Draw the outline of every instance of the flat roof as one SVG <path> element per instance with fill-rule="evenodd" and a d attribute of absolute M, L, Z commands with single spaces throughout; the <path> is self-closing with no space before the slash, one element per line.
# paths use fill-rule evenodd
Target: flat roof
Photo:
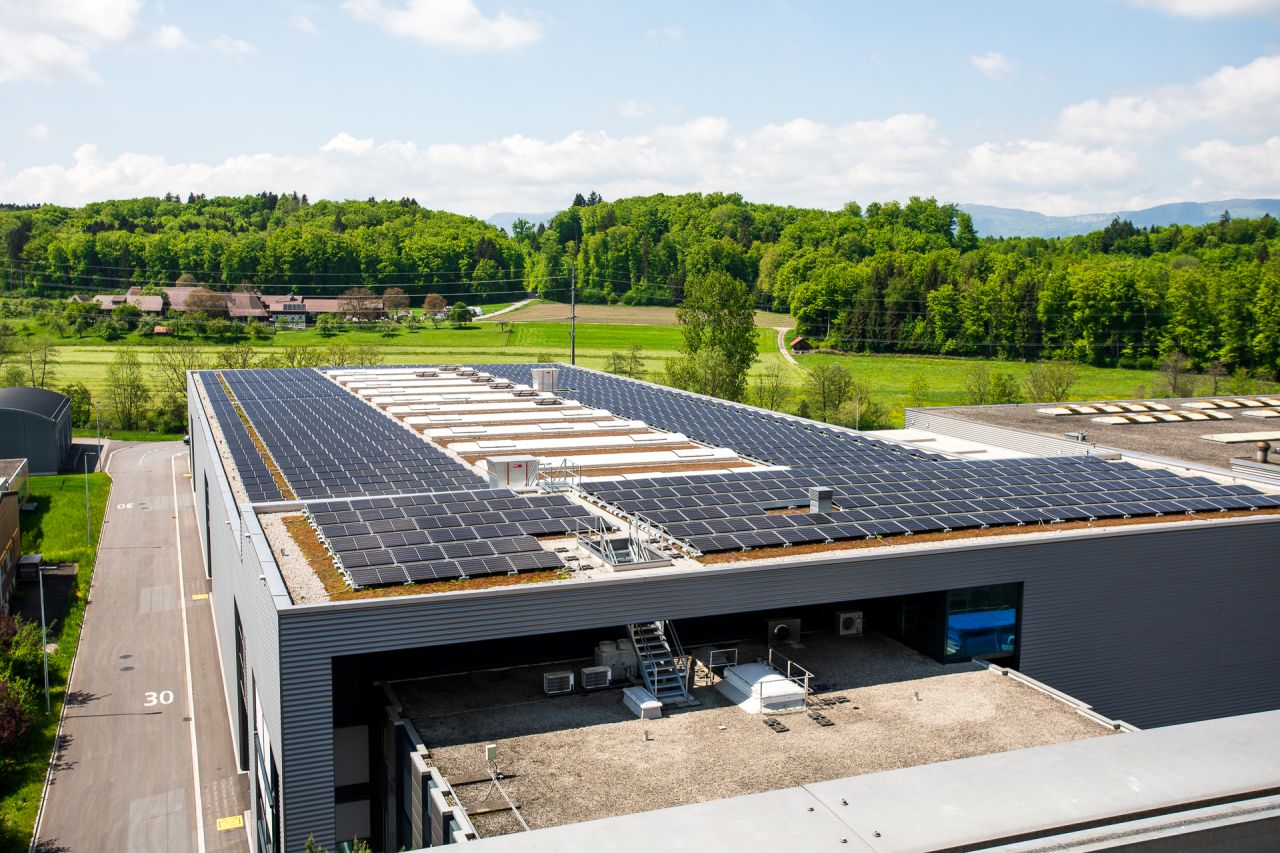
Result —
<path fill-rule="evenodd" d="M 698 707 L 665 711 L 661 719 L 640 720 L 624 706 L 620 689 L 555 697 L 542 696 L 542 673 L 592 664 L 587 661 L 392 683 L 392 689 L 429 751 L 432 764 L 453 784 L 453 793 L 468 810 L 483 806 L 486 785 L 458 784 L 485 771 L 485 744 L 496 743 L 505 788 L 530 826 L 540 829 L 667 807 L 683 806 L 853 776 L 1066 741 L 1114 736 L 1117 728 L 1082 712 L 1077 704 L 978 663 L 942 665 L 876 633 L 854 640 L 829 634 L 805 634 L 801 648 L 783 649 L 785 655 L 815 673 L 817 689 L 808 707 L 768 716 L 790 729 L 778 734 L 765 725 L 765 717 L 739 708 L 710 682 L 717 679 L 700 664 L 693 680 Z M 481 838 L 520 831 L 509 811 L 470 816 Z M 738 661 L 746 663 L 766 654 L 763 644 L 736 643 Z M 819 713 L 832 725 L 821 725 L 810 713 Z M 705 663 L 706 651 L 692 652 Z"/>
<path fill-rule="evenodd" d="M 696 570 L 711 563 L 781 561 L 854 548 L 911 547 L 954 537 L 1033 534 L 1045 530 L 1280 511 L 1280 499 L 1249 487 L 1084 457 L 1045 458 L 1000 453 L 907 432 L 867 434 L 589 370 L 560 366 L 552 383 L 544 365 L 498 365 L 209 371 L 197 374 L 196 387 L 214 423 L 214 436 L 237 497 L 263 516 L 281 515 L 263 528 L 295 603 L 548 582 L 629 570 L 630 566 L 601 558 L 618 550 L 604 541 L 607 536 L 643 539 L 661 553 L 636 571 Z M 314 578 L 304 578 L 298 555 L 307 555 Z"/>
<path fill-rule="evenodd" d="M 1022 839 L 1029 849 L 1064 849 L 1209 828 L 1220 822 L 1275 817 L 1280 799 L 1273 795 L 1280 783 L 1280 712 L 1272 711 L 1153 729 L 1114 737 L 1083 739 L 791 787 L 777 791 L 615 817 L 478 841 L 482 851 L 650 850 L 656 837 L 672 850 L 835 849 L 881 853 L 945 849 L 975 849 Z"/>
<path fill-rule="evenodd" d="M 1084 433 L 1087 443 L 1229 470 L 1231 458 L 1253 457 L 1252 442 L 1223 442 L 1207 440 L 1203 436 L 1243 433 L 1280 431 L 1280 408 L 1266 405 L 1264 401 L 1278 399 L 1269 395 L 1253 395 L 1246 397 L 1137 398 L 1130 400 L 1058 404 L 1027 404 L 950 407 L 929 409 L 940 414 L 974 422 L 1016 429 L 1059 439 L 1068 438 L 1067 433 Z M 1153 420 L 1128 423 L 1103 423 L 1094 419 L 1138 418 L 1145 414 L 1139 411 L 1112 411 L 1118 403 L 1157 403 L 1168 409 L 1147 414 Z M 1248 399 L 1262 405 L 1199 408 L 1213 400 L 1231 401 Z M 1207 418 L 1202 420 L 1164 421 L 1157 418 L 1184 412 Z M 1068 407 L 1090 409 L 1077 414 L 1046 414 L 1054 410 L 1064 411 Z M 1276 417 L 1263 417 L 1274 410 Z"/>

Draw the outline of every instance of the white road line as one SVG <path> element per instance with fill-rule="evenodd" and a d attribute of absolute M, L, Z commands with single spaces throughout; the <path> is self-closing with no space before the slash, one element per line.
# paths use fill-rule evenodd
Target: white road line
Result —
<path fill-rule="evenodd" d="M 183 632 L 183 640 L 185 659 L 185 675 L 193 773 L 197 830 L 197 848 L 200 853 L 205 853 L 206 847 L 204 819 L 195 717 L 192 672 L 187 610 L 189 603 L 185 590 L 185 583 L 183 575 L 182 545 L 177 485 L 178 487 L 176 460 L 185 454 L 179 453 L 171 457 L 172 490 L 175 526 L 175 537 L 177 548 L 177 563 Z"/>
<path fill-rule="evenodd" d="M 118 447 L 111 450 L 107 455 L 107 461 L 103 469 L 105 473 L 109 473 L 111 461 L 116 453 L 128 448 Z"/>

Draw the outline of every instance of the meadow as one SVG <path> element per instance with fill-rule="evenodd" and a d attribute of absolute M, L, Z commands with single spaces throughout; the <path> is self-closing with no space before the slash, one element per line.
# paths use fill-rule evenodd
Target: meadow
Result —
<path fill-rule="evenodd" d="M 0 764 L 0 850 L 27 850 L 39 804 L 72 664 L 81 630 L 95 565 L 98 540 L 110 490 L 111 479 L 105 472 L 88 475 L 90 511 L 86 520 L 84 474 L 30 477 L 30 501 L 36 503 L 36 511 L 22 514 L 22 545 L 25 553 L 42 553 L 46 563 L 78 563 L 75 590 L 66 616 L 49 624 L 48 641 L 57 646 L 49 654 L 49 676 L 52 712 L 39 716 L 19 740 L 14 755 Z M 29 586 L 24 595 L 36 594 Z"/>

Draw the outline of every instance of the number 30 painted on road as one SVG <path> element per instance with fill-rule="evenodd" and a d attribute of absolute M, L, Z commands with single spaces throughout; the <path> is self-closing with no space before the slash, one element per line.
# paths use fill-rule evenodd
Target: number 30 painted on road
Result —
<path fill-rule="evenodd" d="M 172 691 L 166 690 L 158 692 L 147 692 L 145 695 L 144 707 L 152 707 L 158 705 L 166 705 L 171 704 L 174 700 L 174 695 Z"/>

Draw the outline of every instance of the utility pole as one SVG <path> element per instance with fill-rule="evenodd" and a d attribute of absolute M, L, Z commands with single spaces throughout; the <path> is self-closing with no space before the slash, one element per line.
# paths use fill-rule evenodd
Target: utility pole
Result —
<path fill-rule="evenodd" d="M 570 345 L 571 365 L 576 365 L 576 287 L 575 270 L 571 268 L 570 275 L 570 294 L 571 304 L 570 327 Z"/>

